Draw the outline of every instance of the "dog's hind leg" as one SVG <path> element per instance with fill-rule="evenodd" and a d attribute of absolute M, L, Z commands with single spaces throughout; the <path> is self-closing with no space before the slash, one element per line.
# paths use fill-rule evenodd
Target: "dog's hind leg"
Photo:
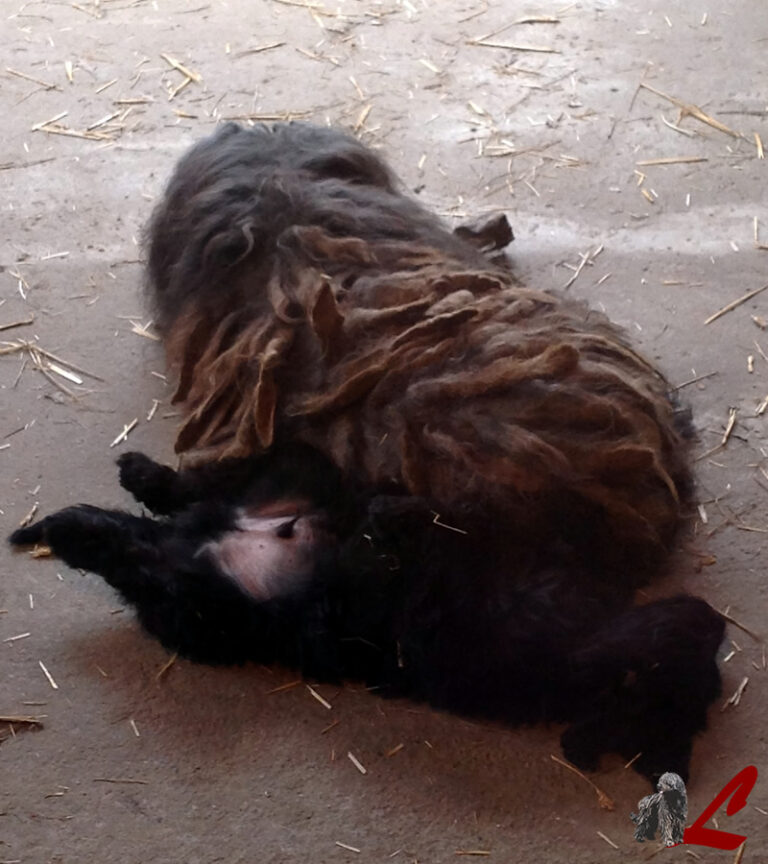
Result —
<path fill-rule="evenodd" d="M 602 753 L 617 752 L 627 760 L 634 759 L 635 770 L 654 781 L 665 772 L 673 772 L 687 779 L 693 736 L 705 728 L 707 708 L 720 692 L 720 678 L 715 656 L 724 634 L 724 619 L 704 601 L 690 596 L 680 596 L 633 608 L 612 619 L 571 656 L 571 681 L 574 701 L 580 705 L 573 723 L 563 734 L 562 743 L 566 758 L 587 771 L 596 768 Z"/>

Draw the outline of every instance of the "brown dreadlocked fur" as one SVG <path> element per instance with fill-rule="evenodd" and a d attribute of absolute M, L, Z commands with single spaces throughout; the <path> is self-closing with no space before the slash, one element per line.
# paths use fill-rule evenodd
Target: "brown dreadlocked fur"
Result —
<path fill-rule="evenodd" d="M 533 543 L 568 539 L 614 566 L 630 564 L 637 573 L 655 566 L 674 533 L 688 485 L 684 446 L 665 380 L 627 344 L 619 330 L 598 313 L 555 295 L 519 287 L 510 273 L 449 232 L 419 206 L 396 191 L 387 167 L 362 145 L 336 131 L 294 124 L 245 131 L 231 124 L 198 146 L 181 162 L 150 228 L 150 280 L 171 363 L 181 371 L 176 397 L 188 415 L 176 442 L 177 452 L 197 451 L 207 458 L 248 456 L 265 450 L 276 440 L 301 440 L 314 445 L 346 472 L 377 484 L 393 483 L 455 515 L 474 502 Z"/>

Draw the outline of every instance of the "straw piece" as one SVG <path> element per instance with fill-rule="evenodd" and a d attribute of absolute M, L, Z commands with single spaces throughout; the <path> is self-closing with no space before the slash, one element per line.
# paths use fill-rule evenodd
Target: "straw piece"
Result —
<path fill-rule="evenodd" d="M 736 308 L 764 291 L 768 288 L 768 283 L 761 287 L 748 292 L 725 306 L 707 318 L 704 322 L 705 325 L 709 325 L 720 317 Z"/>
<path fill-rule="evenodd" d="M 710 126 L 735 138 L 739 138 L 744 137 L 739 133 L 734 131 L 724 124 L 708 115 L 699 107 L 691 103 L 687 103 L 675 97 L 669 95 L 641 81 L 639 87 L 647 90 L 676 105 L 680 109 L 683 116 L 689 115 Z"/>

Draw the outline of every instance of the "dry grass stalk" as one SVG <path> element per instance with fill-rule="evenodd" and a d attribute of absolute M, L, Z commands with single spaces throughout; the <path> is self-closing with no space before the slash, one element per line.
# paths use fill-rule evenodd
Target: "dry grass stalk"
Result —
<path fill-rule="evenodd" d="M 268 691 L 267 691 L 266 695 L 270 695 L 292 689 L 296 687 L 302 683 L 301 679 L 298 679 L 276 687 Z"/>
<path fill-rule="evenodd" d="M 768 289 L 768 283 L 761 287 L 748 292 L 720 309 L 707 318 L 704 322 L 705 325 L 708 325 L 727 313 Z"/>
<path fill-rule="evenodd" d="M 153 418 L 160 404 L 160 400 L 156 399 L 152 399 L 152 406 L 146 417 L 147 422 L 150 422 Z"/>
<path fill-rule="evenodd" d="M 6 723 L 32 726 L 42 728 L 43 724 L 40 717 L 25 715 L 0 715 L 0 723 Z"/>
<path fill-rule="evenodd" d="M 352 130 L 356 133 L 360 131 L 364 125 L 372 109 L 372 104 L 369 104 L 363 108 Z"/>
<path fill-rule="evenodd" d="M 457 856 L 480 857 L 487 857 L 491 855 L 491 850 L 457 850 L 453 853 Z"/>
<path fill-rule="evenodd" d="M 669 165 L 680 164 L 690 164 L 709 161 L 708 157 L 698 156 L 693 156 L 689 157 L 664 157 L 639 161 L 635 164 L 640 167 Z"/>
<path fill-rule="evenodd" d="M 41 660 L 38 660 L 39 665 L 45 676 L 53 689 L 58 690 L 58 685 L 53 678 L 51 674 L 45 665 Z"/>
<path fill-rule="evenodd" d="M 765 155 L 762 141 L 758 132 L 754 132 L 754 137 L 757 150 L 757 158 L 761 160 L 765 160 Z"/>
<path fill-rule="evenodd" d="M 163 665 L 159 670 L 155 676 L 155 680 L 160 680 L 170 669 L 175 663 L 178 658 L 178 653 L 174 653 Z"/>
<path fill-rule="evenodd" d="M 433 524 L 446 529 L 463 535 L 467 535 L 468 531 L 447 524 L 440 521 L 440 514 L 434 511 L 432 511 L 434 517 L 433 520 Z"/>
<path fill-rule="evenodd" d="M 561 23 L 561 19 L 554 16 L 546 15 L 540 15 L 536 16 L 529 16 L 518 19 L 513 23 L 518 24 L 527 24 L 544 23 L 557 24 Z"/>
<path fill-rule="evenodd" d="M 121 784 L 130 784 L 149 785 L 149 781 L 141 779 L 127 778 L 118 778 L 99 777 L 93 778 L 93 782 L 99 782 Z"/>
<path fill-rule="evenodd" d="M 2 639 L 3 643 L 11 643 L 27 638 L 31 636 L 31 632 L 27 632 Z"/>
<path fill-rule="evenodd" d="M 5 71 L 12 75 L 37 84 L 49 90 L 61 90 L 61 87 L 55 84 L 50 83 L 25 73 L 6 66 Z"/>
<path fill-rule="evenodd" d="M 738 848 L 735 855 L 733 860 L 733 864 L 741 864 L 746 844 L 746 839 Z"/>
<path fill-rule="evenodd" d="M 27 526 L 31 523 L 35 516 L 39 508 L 39 502 L 35 502 L 30 510 L 23 518 L 18 525 L 23 528 Z"/>
<path fill-rule="evenodd" d="M 31 325 L 35 321 L 34 314 L 30 318 L 4 324 L 0 324 L 0 331 L 4 331 L 18 327 Z"/>
<path fill-rule="evenodd" d="M 683 128 L 667 120 L 662 113 L 661 118 L 662 122 L 669 128 L 686 136 L 691 138 L 696 137 L 696 132 L 689 130 Z"/>
<path fill-rule="evenodd" d="M 344 843 L 340 841 L 335 841 L 335 845 L 346 850 L 351 851 L 356 853 L 360 853 L 362 849 Z"/>
<path fill-rule="evenodd" d="M 404 749 L 404 743 L 400 743 L 386 752 L 385 757 L 389 758 L 395 755 L 403 749 Z"/>
<path fill-rule="evenodd" d="M 274 122 L 288 122 L 298 119 L 304 119 L 314 113 L 312 110 L 300 110 L 302 111 L 266 112 L 260 112 L 225 116 L 219 119 L 229 121 Z"/>
<path fill-rule="evenodd" d="M 561 53 L 559 50 L 548 46 L 522 45 L 522 44 L 475 40 L 468 40 L 465 44 L 473 46 L 496 48 L 522 52 L 543 53 Z"/>
<path fill-rule="evenodd" d="M 749 677 L 745 676 L 734 693 L 732 695 L 724 704 L 721 711 L 725 711 L 729 705 L 738 706 L 749 681 Z"/>
<path fill-rule="evenodd" d="M 61 376 L 75 384 L 80 385 L 84 384 L 82 379 L 74 373 L 54 363 L 50 363 L 46 366 L 50 371 Z"/>
<path fill-rule="evenodd" d="M 131 332 L 153 341 L 161 341 L 159 336 L 149 332 L 149 328 L 153 325 L 153 321 L 149 321 L 145 325 L 131 319 Z"/>
<path fill-rule="evenodd" d="M 185 66 L 175 58 L 162 52 L 159 56 L 163 59 L 172 67 L 183 74 L 186 78 L 196 83 L 201 83 L 203 79 L 198 73 Z"/>
<path fill-rule="evenodd" d="M 347 755 L 350 760 L 360 773 L 364 775 L 367 774 L 367 770 L 352 752 L 348 751 Z"/>
<path fill-rule="evenodd" d="M 611 798 L 601 789 L 580 771 L 576 767 L 554 755 L 551 753 L 550 758 L 557 763 L 574 773 L 591 786 L 597 795 L 599 806 L 603 809 L 610 811 L 615 810 L 615 805 Z"/>
<path fill-rule="evenodd" d="M 112 442 L 109 446 L 111 448 L 126 440 L 129 433 L 135 428 L 138 423 L 138 418 L 134 418 L 130 423 L 125 425 L 123 429 L 119 434 Z"/>
<path fill-rule="evenodd" d="M 719 613 L 723 618 L 749 635 L 758 642 L 763 643 L 764 639 L 751 630 L 734 618 L 726 611 Z"/>
<path fill-rule="evenodd" d="M 736 138 L 744 137 L 739 133 L 734 131 L 724 124 L 712 117 L 708 115 L 699 107 L 691 103 L 687 103 L 675 97 L 669 95 L 641 81 L 639 87 L 647 90 L 677 106 L 680 110 L 682 116 L 691 116 L 717 130 Z"/>
<path fill-rule="evenodd" d="M 719 374 L 718 370 L 712 372 L 703 374 L 687 380 L 682 383 L 671 388 L 673 392 L 675 392 L 687 386 L 715 376 Z"/>
<path fill-rule="evenodd" d="M 735 426 L 738 409 L 736 408 L 729 408 L 729 418 L 721 442 L 721 446 L 725 446 L 727 443 Z"/>
<path fill-rule="evenodd" d="M 602 832 L 598 830 L 596 833 L 607 843 L 615 849 L 621 848 L 616 844 Z"/>
<path fill-rule="evenodd" d="M 45 545 L 36 545 L 29 554 L 33 559 L 48 557 L 52 557 L 52 550 L 49 546 Z"/>
<path fill-rule="evenodd" d="M 235 59 L 252 54 L 260 53 L 284 46 L 286 43 L 283 41 L 263 45 L 248 49 L 245 49 L 235 53 L 233 56 Z"/>
<path fill-rule="evenodd" d="M 307 684 L 306 686 L 311 695 L 324 707 L 328 710 L 332 710 L 332 705 L 319 694 L 312 686 Z"/>

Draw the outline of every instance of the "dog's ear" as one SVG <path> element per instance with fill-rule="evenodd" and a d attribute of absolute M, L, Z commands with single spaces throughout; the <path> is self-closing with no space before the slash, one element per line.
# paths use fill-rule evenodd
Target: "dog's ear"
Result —
<path fill-rule="evenodd" d="M 453 234 L 486 252 L 501 250 L 514 240 L 513 230 L 505 214 L 499 214 L 490 218 L 478 220 L 455 227 Z"/>

